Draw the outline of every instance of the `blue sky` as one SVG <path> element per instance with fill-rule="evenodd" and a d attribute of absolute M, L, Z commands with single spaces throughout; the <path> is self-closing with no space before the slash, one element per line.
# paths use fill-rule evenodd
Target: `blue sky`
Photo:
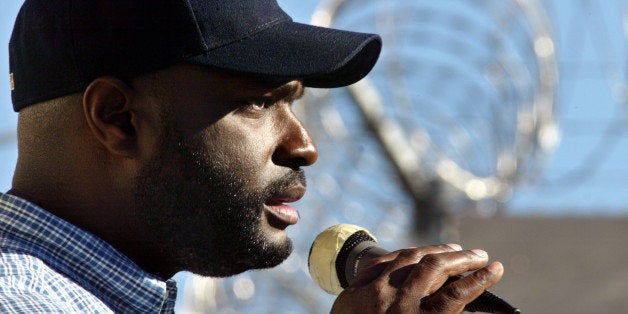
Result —
<path fill-rule="evenodd" d="M 628 119 L 625 95 L 621 88 L 625 88 L 626 64 L 627 53 L 626 40 L 622 27 L 622 19 L 626 6 L 624 1 L 601 1 L 581 2 L 553 0 L 544 2 L 547 6 L 554 28 L 561 78 L 557 116 L 561 130 L 561 142 L 549 157 L 539 178 L 534 182 L 516 187 L 512 200 L 506 204 L 508 213 L 528 215 L 628 215 L 628 137 L 625 131 Z M 0 133 L 9 137 L 0 136 L 0 190 L 8 190 L 17 155 L 16 145 L 13 139 L 17 116 L 11 109 L 8 76 L 7 45 L 13 21 L 22 1 L 0 1 L 1 24 L 0 29 L 0 41 L 5 48 L 0 50 L 0 90 Z M 292 1 L 280 0 L 280 5 L 299 22 L 309 22 L 312 13 L 317 5 L 317 1 L 309 0 Z"/>

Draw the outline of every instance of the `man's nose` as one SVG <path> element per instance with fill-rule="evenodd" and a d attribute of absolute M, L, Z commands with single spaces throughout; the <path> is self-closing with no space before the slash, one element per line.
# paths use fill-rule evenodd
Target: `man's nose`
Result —
<path fill-rule="evenodd" d="M 272 157 L 274 163 L 280 165 L 296 169 L 300 167 L 312 165 L 318 159 L 318 153 L 314 142 L 300 120 L 290 111 L 289 117 L 287 119 L 284 130 L 281 133 L 281 137 L 279 142 Z"/>

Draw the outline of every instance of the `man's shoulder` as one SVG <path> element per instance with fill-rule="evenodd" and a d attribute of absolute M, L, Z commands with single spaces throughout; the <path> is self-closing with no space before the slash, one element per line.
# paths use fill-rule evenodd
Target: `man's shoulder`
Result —
<path fill-rule="evenodd" d="M 63 281 L 68 279 L 51 268 L 38 257 L 13 249 L 1 247 L 0 250 L 0 282 L 5 283 L 0 286 L 0 292 L 7 287 L 16 287 L 34 289 L 41 289 L 47 286 L 50 286 L 52 282 L 59 280 Z"/>
<path fill-rule="evenodd" d="M 54 313 L 83 312 L 87 310 L 100 313 L 111 312 L 102 302 L 75 282 L 55 270 L 38 258 L 15 250 L 0 248 L 0 313 Z"/>

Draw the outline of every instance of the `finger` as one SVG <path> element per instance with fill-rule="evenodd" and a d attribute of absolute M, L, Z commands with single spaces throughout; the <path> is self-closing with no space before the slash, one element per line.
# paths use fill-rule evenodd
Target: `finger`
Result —
<path fill-rule="evenodd" d="M 453 245 L 441 245 L 404 249 L 392 252 L 378 258 L 374 259 L 368 263 L 371 266 L 366 266 L 359 271 L 356 277 L 345 291 L 350 290 L 359 290 L 364 288 L 375 293 L 380 301 L 379 307 L 386 308 L 395 301 L 398 290 L 401 286 L 414 265 L 420 261 L 423 256 L 431 254 L 437 254 L 451 252 L 462 249 L 459 245 L 451 244 Z M 417 296 L 415 308 L 419 308 L 418 300 L 421 298 Z"/>
<path fill-rule="evenodd" d="M 417 248 L 410 248 L 398 250 L 366 262 L 363 267 L 363 270 L 359 272 L 352 282 L 352 285 L 364 285 L 371 282 L 381 275 L 384 278 L 388 278 L 390 274 L 409 265 L 413 265 L 419 262 L 423 256 L 430 254 L 434 254 L 457 251 L 462 249 L 459 244 L 443 244 L 441 245 L 429 246 Z"/>
<path fill-rule="evenodd" d="M 424 299 L 421 304 L 421 308 L 435 312 L 458 312 L 463 310 L 466 305 L 474 300 L 500 280 L 503 274 L 503 265 L 497 261 L 487 266 L 476 271 L 470 275 L 455 281 L 444 286 L 437 292 Z"/>
<path fill-rule="evenodd" d="M 436 254 L 429 254 L 424 256 L 417 264 L 412 267 L 411 271 L 405 279 L 400 296 L 413 296 L 415 299 L 429 295 L 438 290 L 449 278 L 465 272 L 476 270 L 484 266 L 488 263 L 488 254 L 482 250 L 465 250 L 463 251 L 447 252 Z"/>
<path fill-rule="evenodd" d="M 435 245 L 420 247 L 412 247 L 404 249 L 397 250 L 384 255 L 367 262 L 364 266 L 368 266 L 380 263 L 391 262 L 395 260 L 401 264 L 405 264 L 409 262 L 414 263 L 418 262 L 422 256 L 429 254 L 434 254 L 438 253 L 458 251 L 462 250 L 461 246 L 457 244 L 443 244 L 439 245 Z"/>

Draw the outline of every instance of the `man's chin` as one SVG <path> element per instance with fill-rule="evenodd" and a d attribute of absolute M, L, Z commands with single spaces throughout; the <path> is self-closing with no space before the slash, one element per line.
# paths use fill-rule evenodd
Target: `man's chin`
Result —
<path fill-rule="evenodd" d="M 266 263 L 246 264 L 235 264 L 226 266 L 220 273 L 217 277 L 227 277 L 235 275 L 251 270 L 257 270 L 273 268 L 284 262 L 287 257 L 273 260 Z"/>
<path fill-rule="evenodd" d="M 292 252 L 292 243 L 290 239 L 286 238 L 279 243 L 271 243 L 267 242 L 252 249 L 238 252 L 230 252 L 233 254 L 223 254 L 220 256 L 207 256 L 204 258 L 196 259 L 199 261 L 204 260 L 207 262 L 202 262 L 195 265 L 187 265 L 188 270 L 201 276 L 216 277 L 226 277 L 239 274 L 249 270 L 264 269 L 276 267 L 286 260 Z"/>
<path fill-rule="evenodd" d="M 267 269 L 275 267 L 281 264 L 287 257 L 280 260 L 276 259 L 271 262 L 263 263 L 258 263 L 254 264 L 250 263 L 235 263 L 227 265 L 221 265 L 223 266 L 218 268 L 212 267 L 211 269 L 207 269 L 204 267 L 199 268 L 195 270 L 190 269 L 191 272 L 197 275 L 208 277 L 213 277 L 220 278 L 232 276 L 237 275 L 250 270 L 256 270 Z"/>
<path fill-rule="evenodd" d="M 248 269 L 263 269 L 275 267 L 279 265 L 289 257 L 293 249 L 292 241 L 284 235 L 280 240 L 275 242 L 267 238 L 266 245 L 261 246 L 257 254 L 251 254 L 248 262 L 244 262 L 248 265 Z"/>

